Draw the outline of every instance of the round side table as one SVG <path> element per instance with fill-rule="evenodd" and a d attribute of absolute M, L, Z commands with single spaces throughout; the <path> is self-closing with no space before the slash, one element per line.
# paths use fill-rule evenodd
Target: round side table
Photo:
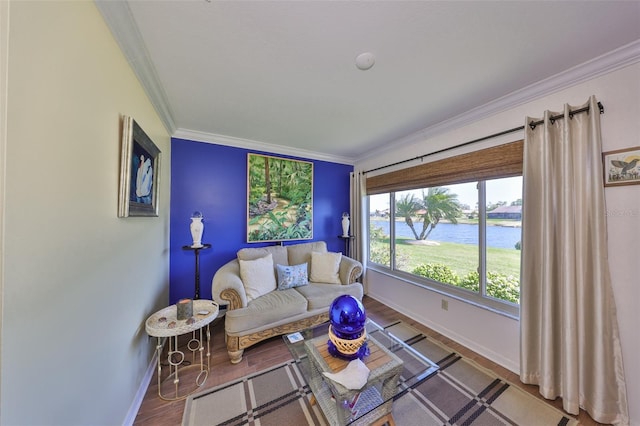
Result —
<path fill-rule="evenodd" d="M 210 369 L 210 343 L 211 339 L 209 325 L 218 316 L 219 308 L 217 304 L 210 300 L 193 300 L 193 316 L 186 320 L 177 320 L 177 305 L 169 306 L 151 315 L 146 321 L 145 326 L 147 334 L 157 338 L 157 360 L 158 394 L 161 399 L 168 401 L 172 401 L 184 399 L 196 391 L 206 382 Z M 195 379 L 195 386 L 191 387 L 180 386 L 179 372 L 191 367 L 200 369 Z M 185 360 L 185 353 L 178 349 L 178 336 L 188 333 L 193 333 L 187 347 L 191 354 L 191 361 Z M 166 362 L 169 368 L 167 377 L 162 378 L 162 340 L 167 337 L 169 342 Z M 163 385 L 167 388 L 167 392 L 163 392 Z M 204 359 L 206 355 L 206 364 Z"/>

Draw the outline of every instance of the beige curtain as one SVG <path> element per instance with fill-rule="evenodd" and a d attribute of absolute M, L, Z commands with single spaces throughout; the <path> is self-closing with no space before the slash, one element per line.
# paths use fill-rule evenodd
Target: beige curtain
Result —
<path fill-rule="evenodd" d="M 351 172 L 350 191 L 350 201 L 351 231 L 355 238 L 352 242 L 351 251 L 351 257 L 359 261 L 365 265 L 365 257 L 364 249 L 366 246 L 364 238 L 367 238 L 365 226 L 366 226 L 365 197 L 366 192 L 364 188 L 365 180 L 361 172 Z"/>
<path fill-rule="evenodd" d="M 539 386 L 540 393 L 546 398 L 562 397 L 564 410 L 577 415 L 581 406 L 597 421 L 604 423 L 625 424 L 629 423 L 625 380 L 614 298 L 612 292 L 608 262 L 605 206 L 602 174 L 600 118 L 595 96 L 588 101 L 590 112 L 571 115 L 569 105 L 564 106 L 564 119 L 552 120 L 553 113 L 545 111 L 544 123 L 532 129 L 525 125 L 522 251 L 521 310 L 521 381 Z"/>

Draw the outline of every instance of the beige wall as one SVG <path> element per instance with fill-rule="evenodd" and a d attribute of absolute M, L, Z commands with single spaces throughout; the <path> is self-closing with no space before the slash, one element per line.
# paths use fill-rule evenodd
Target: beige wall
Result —
<path fill-rule="evenodd" d="M 168 302 L 168 264 L 170 173 L 170 138 L 93 2 L 35 2 L 13 1 L 2 7 L 9 24 L 8 53 L 2 52 L 8 66 L 1 78 L 8 78 L 5 181 L 6 195 L 2 207 L 4 217 L 2 295 L 5 301 L 1 313 L 0 424 L 116 425 L 125 421 L 152 355 L 155 342 L 147 338 L 143 325 L 147 316 Z M 117 218 L 120 129 L 121 114 L 133 116 L 163 153 L 159 218 Z"/>
<path fill-rule="evenodd" d="M 604 151 L 640 146 L 640 64 L 632 65 L 514 108 L 478 122 L 432 138 L 407 145 L 389 152 L 356 164 L 356 170 L 366 170 L 508 129 L 524 125 L 526 116 L 542 117 L 544 110 L 562 111 L 562 104 L 583 105 L 592 94 L 605 105 L 605 113 L 601 118 Z M 373 271 L 368 271 L 366 282 L 368 294 L 383 301 L 423 323 L 438 330 L 516 372 L 519 368 L 519 322 L 460 301 L 450 300 L 448 312 L 441 309 L 440 302 L 443 296 Z M 640 185 L 605 188 L 608 220 L 609 254 L 614 294 L 616 300 L 625 367 L 631 423 L 640 426 L 640 364 L 636 362 L 640 348 L 640 334 L 638 330 L 637 307 L 640 297 L 640 287 L 638 283 L 638 250 L 640 238 Z M 485 145 L 502 143 L 523 138 L 523 134 L 513 134 L 498 140 L 488 141 Z"/>

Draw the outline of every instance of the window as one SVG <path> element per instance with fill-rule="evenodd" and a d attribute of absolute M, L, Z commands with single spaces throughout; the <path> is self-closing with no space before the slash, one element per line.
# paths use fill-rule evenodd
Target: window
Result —
<path fill-rule="evenodd" d="M 403 186 L 402 179 L 397 179 L 393 191 L 369 194 L 369 261 L 373 269 L 378 268 L 401 278 L 510 315 L 517 316 L 519 308 L 520 254 L 522 199 L 521 154 L 520 150 L 520 169 L 485 174 L 482 179 L 456 181 L 459 174 L 455 172 L 443 180 L 438 170 L 447 165 L 438 163 L 458 161 L 458 157 L 418 166 L 420 173 L 429 172 L 421 177 L 430 185 L 417 186 L 416 174 L 407 169 L 399 171 L 415 182 Z M 399 174 L 393 171 L 379 181 L 388 186 Z M 367 180 L 368 192 L 378 192 L 375 186 L 370 186 Z M 495 157 L 498 152 L 494 150 L 491 156 Z"/>

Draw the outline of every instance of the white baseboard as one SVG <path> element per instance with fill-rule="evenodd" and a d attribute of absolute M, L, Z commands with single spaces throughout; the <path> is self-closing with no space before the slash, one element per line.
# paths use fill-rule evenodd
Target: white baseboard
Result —
<path fill-rule="evenodd" d="M 133 401 L 123 422 L 123 426 L 132 426 L 134 423 L 138 412 L 141 406 L 156 369 L 157 367 L 157 351 L 154 350 L 154 354 L 142 379 Z"/>

